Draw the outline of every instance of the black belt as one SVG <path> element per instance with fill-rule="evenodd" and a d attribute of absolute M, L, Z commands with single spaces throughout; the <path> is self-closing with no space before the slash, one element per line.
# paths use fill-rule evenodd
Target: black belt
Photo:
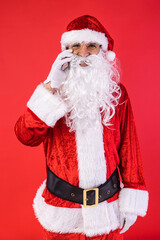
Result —
<path fill-rule="evenodd" d="M 84 189 L 77 187 L 69 183 L 55 175 L 47 166 L 47 188 L 50 192 L 58 197 L 63 199 L 66 200 L 84 205 L 84 207 L 90 206 L 94 206 L 98 205 L 98 203 L 102 202 L 110 198 L 119 191 L 120 187 L 120 184 L 118 171 L 117 167 L 116 169 L 107 181 L 103 184 L 96 188 Z"/>

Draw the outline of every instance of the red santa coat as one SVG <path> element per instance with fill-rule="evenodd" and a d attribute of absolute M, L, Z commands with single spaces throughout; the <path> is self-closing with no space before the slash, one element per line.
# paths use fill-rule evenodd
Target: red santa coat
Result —
<path fill-rule="evenodd" d="M 79 187 L 86 188 L 96 187 L 105 182 L 111 175 L 118 166 L 120 174 L 124 187 L 117 194 L 107 201 L 102 202 L 95 207 L 85 208 L 79 204 L 60 199 L 49 192 L 46 187 L 46 179 L 42 184 L 38 190 L 33 205 L 36 216 L 43 227 L 49 231 L 64 233 L 82 233 L 88 236 L 93 236 L 99 234 L 108 234 L 109 232 L 119 228 L 120 224 L 119 216 L 121 212 L 126 212 L 133 213 L 139 216 L 145 216 L 148 205 L 148 194 L 144 181 L 142 163 L 131 104 L 125 87 L 120 83 L 122 93 L 119 104 L 116 108 L 114 116 L 110 121 L 112 125 L 109 127 L 102 125 L 100 112 L 93 121 L 93 124 L 84 128 L 85 122 L 81 121 L 77 126 L 75 132 L 70 132 L 65 123 L 64 115 L 67 111 L 67 107 L 59 95 L 50 93 L 41 83 L 36 89 L 27 104 L 28 107 L 25 113 L 18 120 L 15 126 L 15 131 L 18 138 L 23 144 L 30 146 L 37 146 L 43 142 L 46 162 L 49 167 L 57 176 L 74 185 Z"/>

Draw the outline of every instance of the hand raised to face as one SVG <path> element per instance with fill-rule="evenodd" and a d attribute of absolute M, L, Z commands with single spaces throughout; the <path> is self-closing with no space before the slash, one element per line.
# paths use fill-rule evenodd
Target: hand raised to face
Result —
<path fill-rule="evenodd" d="M 66 77 L 66 73 L 65 70 L 68 66 L 68 63 L 72 60 L 73 54 L 71 49 L 70 49 L 62 52 L 58 55 L 55 61 L 52 66 L 51 70 L 47 78 L 44 82 L 44 84 L 51 82 L 50 85 L 51 88 L 55 88 L 58 89 L 63 81 L 64 81 Z"/>

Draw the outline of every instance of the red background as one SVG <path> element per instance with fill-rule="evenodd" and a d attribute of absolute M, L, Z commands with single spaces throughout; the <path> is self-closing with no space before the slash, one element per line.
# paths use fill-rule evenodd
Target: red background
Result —
<path fill-rule="evenodd" d="M 115 41 L 115 46 L 114 50 L 121 62 L 122 74 L 121 80 L 127 88 L 132 104 L 143 160 L 146 181 L 150 195 L 148 215 L 144 218 L 139 218 L 137 222 L 125 235 L 127 239 L 143 239 L 148 240 L 152 238 L 156 240 L 160 238 L 159 216 L 160 212 L 160 186 L 159 175 L 160 162 L 158 158 L 160 155 L 159 138 L 160 134 L 159 121 L 159 90 L 160 86 L 159 77 L 159 66 L 160 34 L 159 30 L 160 22 L 160 4 L 159 0 L 136 0 L 132 1 L 124 0 L 109 0 L 88 1 L 82 0 L 78 1 L 72 0 L 65 1 L 51 0 L 9 0 L 1 1 L 0 2 L 0 58 L 1 92 L 0 90 L 1 118 L 0 131 L 1 135 L 0 142 L 0 157 L 1 155 L 0 167 L 1 171 L 0 176 L 1 189 L 0 208 L 0 239 L 5 240 L 15 240 L 42 239 L 42 231 L 41 227 L 35 218 L 32 208 L 32 202 L 37 189 L 46 176 L 45 173 L 45 163 L 42 146 L 34 148 L 27 147 L 21 144 L 16 138 L 14 132 L 14 125 L 17 119 L 24 111 L 28 100 L 35 88 L 40 82 L 45 80 L 50 70 L 52 64 L 57 55 L 60 51 L 60 38 L 67 24 L 76 17 L 86 14 L 92 15 L 98 18 L 107 29 Z"/>

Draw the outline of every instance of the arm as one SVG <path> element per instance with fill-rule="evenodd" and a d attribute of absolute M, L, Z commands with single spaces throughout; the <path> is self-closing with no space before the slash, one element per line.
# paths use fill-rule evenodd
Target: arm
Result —
<path fill-rule="evenodd" d="M 125 103 L 121 107 L 121 114 L 120 112 L 121 120 L 121 143 L 119 151 L 120 163 L 120 172 L 123 180 L 124 188 L 120 190 L 119 201 L 120 212 L 124 215 L 128 214 L 132 214 L 138 216 L 145 216 L 148 206 L 148 194 L 145 183 L 144 179 L 142 162 L 139 145 L 136 129 L 131 103 L 126 90 L 123 85 L 123 90 L 125 98 Z"/>
<path fill-rule="evenodd" d="M 55 123 L 62 117 L 63 117 L 67 110 L 67 108 L 65 104 L 58 94 L 54 94 L 50 91 L 42 84 L 40 84 L 35 90 L 33 94 L 29 100 L 27 104 L 27 109 L 25 113 L 18 120 L 15 126 L 15 132 L 17 136 L 17 137 L 23 144 L 31 146 L 36 146 L 40 144 L 45 138 L 47 134 L 47 132 L 50 127 L 54 127 Z"/>
<path fill-rule="evenodd" d="M 14 130 L 17 137 L 22 143 L 28 146 L 38 146 L 45 138 L 49 127 L 42 121 L 28 108 L 27 108 L 24 114 L 21 116 L 20 117 L 16 123 L 15 126 Z"/>
<path fill-rule="evenodd" d="M 60 96 L 56 93 L 56 89 L 58 89 L 63 81 L 64 81 L 66 77 L 66 73 L 64 65 L 68 64 L 71 60 L 73 55 L 71 50 L 67 50 L 60 53 L 57 58 L 53 64 L 50 72 L 48 78 L 44 82 L 44 84 L 40 84 L 36 89 L 27 104 L 28 109 L 24 115 L 20 117 L 16 124 L 15 128 L 15 132 L 18 138 L 23 144 L 31 146 L 36 146 L 40 144 L 45 138 L 49 127 L 54 127 L 55 123 L 62 117 L 64 116 L 67 110 L 66 104 L 63 101 Z"/>

